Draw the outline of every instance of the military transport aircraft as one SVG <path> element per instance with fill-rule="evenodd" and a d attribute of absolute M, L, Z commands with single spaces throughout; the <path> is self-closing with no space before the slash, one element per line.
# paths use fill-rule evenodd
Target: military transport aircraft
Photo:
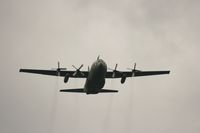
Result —
<path fill-rule="evenodd" d="M 155 75 L 168 74 L 171 72 L 169 71 L 145 71 L 137 70 L 136 67 L 136 62 L 133 69 L 130 69 L 130 71 L 118 71 L 117 68 L 118 64 L 117 63 L 114 69 L 110 69 L 113 71 L 107 71 L 107 65 L 103 60 L 98 57 L 96 61 L 92 64 L 91 68 L 90 70 L 88 66 L 88 71 L 81 71 L 82 65 L 78 68 L 76 68 L 73 64 L 72 67 L 76 69 L 75 71 L 67 70 L 65 69 L 67 68 L 60 68 L 60 64 L 58 61 L 58 68 L 50 70 L 27 69 L 20 69 L 20 72 L 32 73 L 39 74 L 55 76 L 59 76 L 64 77 L 64 83 L 67 83 L 70 77 L 71 78 L 86 78 L 86 80 L 85 84 L 83 88 L 69 89 L 60 90 L 60 92 L 73 92 L 91 94 L 115 92 L 118 92 L 118 90 L 114 90 L 102 89 L 104 87 L 106 78 L 121 78 L 121 82 L 122 84 L 125 83 L 127 77 L 133 77 L 146 76 Z"/>

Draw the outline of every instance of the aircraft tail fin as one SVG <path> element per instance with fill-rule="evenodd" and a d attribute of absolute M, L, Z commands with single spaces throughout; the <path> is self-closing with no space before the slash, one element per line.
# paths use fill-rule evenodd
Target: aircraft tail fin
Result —
<path fill-rule="evenodd" d="M 79 93 L 85 93 L 84 88 L 79 88 L 75 89 L 65 89 L 59 91 L 61 92 L 66 92 Z"/>

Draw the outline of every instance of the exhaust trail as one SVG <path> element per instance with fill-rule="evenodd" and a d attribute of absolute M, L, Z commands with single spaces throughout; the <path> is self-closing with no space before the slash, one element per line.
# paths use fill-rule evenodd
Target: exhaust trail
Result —
<path fill-rule="evenodd" d="M 110 127 L 110 123 L 111 119 L 110 121 L 112 112 L 113 98 L 113 94 L 111 93 L 108 98 L 108 102 L 107 107 L 105 110 L 106 111 L 105 116 L 103 123 L 103 131 L 104 133 L 109 132 Z M 111 89 L 115 88 L 114 87 L 114 82 L 115 81 L 111 80 Z"/>
<path fill-rule="evenodd" d="M 133 119 L 132 118 L 134 114 L 133 113 L 133 107 L 134 93 L 134 87 L 135 89 L 134 85 L 134 81 L 133 79 L 129 85 L 130 85 L 129 89 L 130 88 L 128 99 L 127 104 L 128 102 L 127 111 L 127 115 L 124 117 L 126 117 L 125 128 L 127 131 L 125 132 L 129 133 L 132 133 L 132 127 L 134 126 L 133 123 Z"/>
<path fill-rule="evenodd" d="M 80 132 L 80 120 L 81 122 L 80 115 L 80 110 L 79 112 L 80 108 L 80 105 L 79 100 L 80 102 L 79 97 L 79 93 L 78 95 L 74 95 L 73 100 L 74 103 L 72 109 L 73 107 L 73 115 L 75 116 L 73 122 L 75 126 L 73 127 L 72 131 L 75 132 Z M 75 87 L 79 87 L 80 85 L 80 81 L 78 80 L 73 80 L 72 82 L 74 83 L 72 83 Z"/>
<path fill-rule="evenodd" d="M 52 105 L 51 109 L 50 116 L 49 124 L 48 133 L 54 133 L 56 120 L 57 108 L 57 102 L 58 96 L 59 82 L 59 77 L 56 77 L 55 82 L 55 84 L 52 97 Z"/>

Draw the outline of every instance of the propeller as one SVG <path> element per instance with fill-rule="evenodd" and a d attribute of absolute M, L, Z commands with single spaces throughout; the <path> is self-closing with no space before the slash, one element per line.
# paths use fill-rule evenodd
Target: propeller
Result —
<path fill-rule="evenodd" d="M 113 71 L 112 77 L 113 79 L 116 75 L 116 73 L 120 72 L 117 70 L 118 64 L 116 64 L 114 69 L 112 69 L 108 68 L 108 69 Z"/>
<path fill-rule="evenodd" d="M 136 69 L 136 63 L 134 63 L 134 67 L 132 68 L 127 68 L 127 69 L 132 71 L 132 77 L 134 77 L 136 71 L 139 71 L 137 70 Z"/>
<path fill-rule="evenodd" d="M 100 55 L 98 55 L 97 60 L 101 59 L 100 58 Z"/>
<path fill-rule="evenodd" d="M 66 70 L 66 68 L 60 68 L 60 62 L 58 60 L 58 67 L 56 68 L 52 68 L 52 70 L 56 70 L 57 72 L 57 76 L 60 76 L 60 71 L 62 70 Z"/>
<path fill-rule="evenodd" d="M 75 69 L 77 70 L 73 73 L 74 78 L 75 77 L 79 75 L 80 75 L 84 76 L 84 72 L 83 74 L 80 70 L 83 66 L 83 64 L 78 68 L 73 65 L 71 66 Z"/>

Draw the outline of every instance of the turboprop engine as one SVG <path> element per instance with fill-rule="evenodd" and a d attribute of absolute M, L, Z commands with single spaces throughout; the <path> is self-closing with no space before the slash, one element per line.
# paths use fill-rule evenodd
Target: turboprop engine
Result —
<path fill-rule="evenodd" d="M 69 74 L 66 74 L 64 78 L 64 83 L 67 83 L 69 79 Z"/>
<path fill-rule="evenodd" d="M 126 80 L 126 76 L 124 74 L 121 79 L 121 84 L 124 84 Z"/>

